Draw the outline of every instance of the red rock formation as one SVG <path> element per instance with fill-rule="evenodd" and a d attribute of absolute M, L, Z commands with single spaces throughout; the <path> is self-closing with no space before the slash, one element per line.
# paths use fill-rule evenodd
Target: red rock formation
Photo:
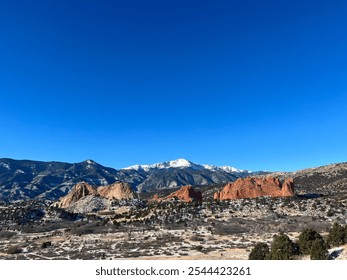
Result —
<path fill-rule="evenodd" d="M 221 191 L 214 194 L 214 199 L 219 200 L 235 199 L 246 198 L 253 198 L 261 196 L 275 196 L 273 197 L 282 196 L 294 196 L 294 188 L 293 179 L 286 179 L 282 185 L 278 178 L 271 177 L 261 178 L 248 177 L 246 178 L 241 178 L 237 179 L 234 183 L 228 183 Z"/>
<path fill-rule="evenodd" d="M 98 194 L 96 189 L 87 183 L 83 182 L 76 184 L 67 195 L 59 199 L 54 205 L 55 206 L 61 208 L 66 208 L 70 206 L 73 203 L 88 195 L 96 195 Z"/>
<path fill-rule="evenodd" d="M 66 196 L 62 197 L 56 202 L 52 205 L 61 208 L 67 208 L 74 203 L 78 201 L 82 198 L 89 195 L 103 197 L 107 199 L 131 199 L 135 198 L 135 194 L 130 185 L 131 184 L 121 182 L 115 183 L 108 186 L 103 186 L 96 188 L 87 183 L 83 182 L 75 185 L 72 189 Z"/>
<path fill-rule="evenodd" d="M 98 191 L 99 195 L 108 199 L 131 199 L 135 198 L 135 194 L 131 187 L 129 183 L 117 182 L 119 183 L 115 183 L 108 186 L 102 186 L 97 188 L 97 193 Z"/>
<path fill-rule="evenodd" d="M 287 178 L 282 185 L 282 190 L 283 196 L 293 196 L 294 194 L 294 185 L 293 178 Z"/>
<path fill-rule="evenodd" d="M 195 191 L 192 186 L 183 186 L 178 190 L 172 193 L 165 197 L 161 198 L 156 194 L 153 196 L 152 201 L 164 201 L 174 199 L 176 198 L 180 200 L 185 202 L 202 201 L 202 195 L 200 191 Z"/>

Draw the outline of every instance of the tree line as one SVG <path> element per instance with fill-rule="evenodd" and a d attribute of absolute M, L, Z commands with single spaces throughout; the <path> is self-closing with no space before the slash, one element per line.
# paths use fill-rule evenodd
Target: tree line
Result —
<path fill-rule="evenodd" d="M 330 229 L 327 237 L 325 240 L 315 229 L 311 228 L 304 229 L 299 236 L 297 242 L 292 241 L 286 234 L 282 233 L 274 235 L 273 239 L 269 247 L 268 243 L 261 242 L 257 243 L 248 256 L 250 260 L 291 260 L 296 258 L 301 255 L 309 255 L 311 260 L 325 260 L 329 259 L 329 254 L 328 249 L 332 247 L 347 244 L 347 225 L 343 226 L 335 222 Z"/>

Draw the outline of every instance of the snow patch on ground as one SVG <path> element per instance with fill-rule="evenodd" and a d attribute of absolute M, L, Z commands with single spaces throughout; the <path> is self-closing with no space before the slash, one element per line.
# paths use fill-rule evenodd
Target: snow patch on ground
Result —
<path fill-rule="evenodd" d="M 10 166 L 8 164 L 1 162 L 0 161 L 0 166 L 1 166 L 9 170 L 10 170 Z"/>

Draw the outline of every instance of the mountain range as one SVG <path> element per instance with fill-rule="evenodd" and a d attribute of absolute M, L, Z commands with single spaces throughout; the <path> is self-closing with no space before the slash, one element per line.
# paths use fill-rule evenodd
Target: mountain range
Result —
<path fill-rule="evenodd" d="M 136 165 L 118 170 L 109 167 L 105 167 L 92 160 L 88 160 L 78 163 L 48 162 L 2 158 L 0 161 L 0 200 L 9 202 L 17 200 L 22 200 L 40 198 L 55 200 L 68 193 L 74 185 L 83 181 L 95 186 L 104 186 L 119 181 L 130 183 L 134 189 L 140 192 L 154 191 L 160 189 L 173 188 L 186 185 L 210 185 L 230 182 L 235 180 L 240 177 L 245 177 L 255 173 L 247 170 L 243 170 L 228 166 L 224 166 L 202 165 L 194 163 L 185 159 L 181 159 L 149 165 Z"/>
<path fill-rule="evenodd" d="M 294 178 L 296 193 L 319 193 L 325 195 L 342 196 L 347 193 L 347 163 L 338 163 L 291 172 L 255 172 L 243 170 L 228 166 L 219 167 L 211 165 L 201 165 L 182 159 L 148 165 L 136 165 L 117 170 L 113 168 L 103 166 L 90 159 L 79 163 L 48 162 L 2 158 L 0 162 L 0 201 L 10 202 L 19 200 L 38 199 L 38 198 L 56 200 L 65 195 L 77 184 L 81 182 L 86 182 L 93 186 L 104 186 L 119 182 L 130 183 L 134 190 L 140 193 L 164 191 L 187 185 L 192 185 L 198 187 L 220 184 L 221 185 L 232 182 L 241 177 L 254 176 L 262 176 L 269 174 L 283 180 L 287 178 Z"/>

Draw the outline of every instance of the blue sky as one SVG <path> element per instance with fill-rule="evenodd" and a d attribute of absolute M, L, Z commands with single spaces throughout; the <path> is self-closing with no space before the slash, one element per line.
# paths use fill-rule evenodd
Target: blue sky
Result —
<path fill-rule="evenodd" d="M 187 0 L 109 1 L 14 1 L 0 1 L 0 157 L 35 160 L 76 162 L 92 159 L 104 165 L 119 168 L 139 163 L 152 163 L 180 158 L 185 158 L 198 163 L 229 165 L 252 170 L 294 170 L 347 160 L 347 23 L 346 19 L 347 1 L 240 1 L 191 1 Z"/>

